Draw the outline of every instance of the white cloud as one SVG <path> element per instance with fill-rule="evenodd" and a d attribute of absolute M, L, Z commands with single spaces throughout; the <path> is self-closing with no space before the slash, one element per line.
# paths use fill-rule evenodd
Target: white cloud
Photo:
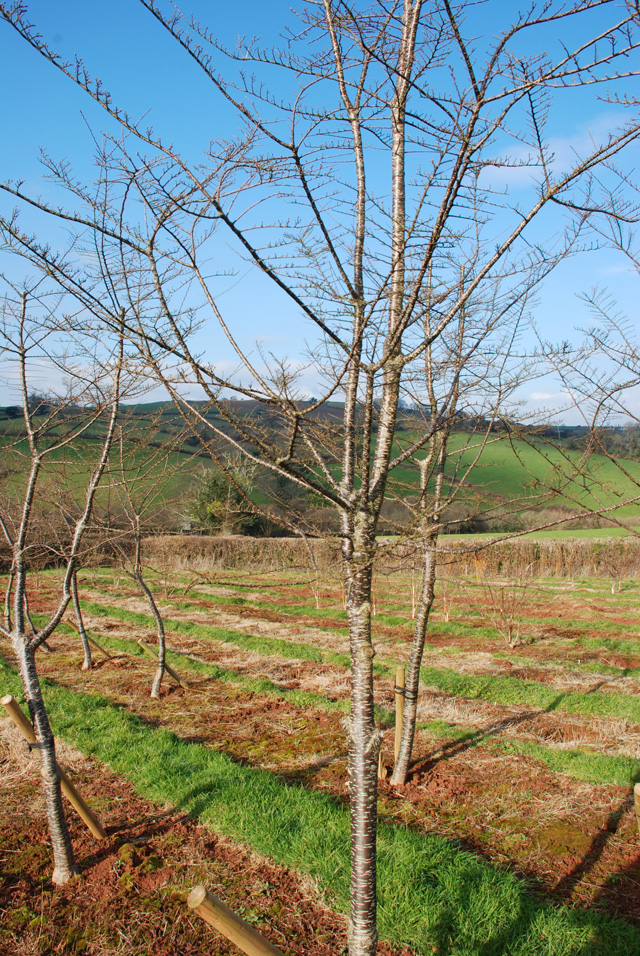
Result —
<path fill-rule="evenodd" d="M 532 401 L 553 402 L 555 404 L 563 404 L 571 400 L 570 394 L 566 391 L 561 391 L 559 392 L 532 392 L 529 396 L 529 400 Z"/>

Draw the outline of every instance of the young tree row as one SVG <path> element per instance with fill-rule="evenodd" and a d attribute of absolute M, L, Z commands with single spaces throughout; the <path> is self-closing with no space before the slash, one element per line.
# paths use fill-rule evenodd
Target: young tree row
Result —
<path fill-rule="evenodd" d="M 423 579 L 416 616 L 400 757 L 393 780 L 403 782 L 411 759 L 421 657 L 436 578 L 435 554 L 445 501 L 455 496 L 470 468 L 452 476 L 449 462 L 451 433 L 461 411 L 486 424 L 472 442 L 479 454 L 531 366 L 521 347 L 532 298 L 552 270 L 588 242 L 591 216 L 631 216 L 610 200 L 613 168 L 640 136 L 636 102 L 622 95 L 636 76 L 638 10 L 598 0 L 534 3 L 505 22 L 505 6 L 412 0 L 361 5 L 322 0 L 299 7 L 297 24 L 283 45 L 265 48 L 249 42 L 227 51 L 199 21 L 152 0 L 139 0 L 149 15 L 149 34 L 162 29 L 206 80 L 212 96 L 236 117 L 231 136 L 207 127 L 212 110 L 203 109 L 200 121 L 209 144 L 198 162 L 135 121 L 80 62 L 56 57 L 28 20 L 25 6 L 0 3 L 0 15 L 36 50 L 106 111 L 119 132 L 106 137 L 97 157 L 97 189 L 79 183 L 67 165 L 50 161 L 49 170 L 70 195 L 64 211 L 7 182 L 6 197 L 61 218 L 76 232 L 72 256 L 58 256 L 7 215 L 1 222 L 4 242 L 94 312 L 115 332 L 120 327 L 193 425 L 206 429 L 215 458 L 220 444 L 334 509 L 339 522 L 351 657 L 351 708 L 346 724 L 349 759 L 352 870 L 349 948 L 351 956 L 372 956 L 376 949 L 376 775 L 380 742 L 373 707 L 372 578 L 383 509 L 406 468 L 420 472 L 419 490 L 405 503 L 423 552 Z M 244 279 L 272 286 L 279 308 L 306 326 L 294 356 L 248 347 L 229 303 L 229 277 L 215 267 L 232 249 Z M 596 104 L 598 95 L 608 97 L 607 126 L 566 157 L 555 157 L 551 143 L 573 102 Z M 225 422 L 218 426 L 185 398 L 185 383 L 196 385 Z M 272 426 L 268 431 L 226 398 L 233 394 L 260 403 Z M 302 371 L 315 368 L 318 400 L 303 403 Z M 410 400 L 420 424 L 401 432 L 402 403 Z M 205 330 L 210 350 L 203 356 L 192 342 L 195 327 Z M 310 532 L 307 515 L 292 512 L 286 520 L 297 531 Z M 234 356 L 234 372 L 215 360 L 221 342 Z M 340 402 L 339 422 L 321 414 L 329 400 Z M 80 252 L 96 242 L 102 251 L 98 261 Z"/>

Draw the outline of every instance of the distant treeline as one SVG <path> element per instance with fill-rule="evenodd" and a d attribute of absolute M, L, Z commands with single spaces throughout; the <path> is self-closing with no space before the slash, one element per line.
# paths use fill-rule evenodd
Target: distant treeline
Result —
<path fill-rule="evenodd" d="M 466 433 L 484 433 L 520 435 L 554 441 L 569 449 L 584 450 L 591 446 L 594 450 L 621 457 L 640 457 L 640 425 L 631 423 L 599 428 L 595 433 L 585 425 L 568 425 L 564 424 L 540 426 L 504 419 L 497 419 L 493 422 L 470 411 L 460 410 L 456 413 L 454 430 Z M 185 430 L 185 422 L 172 402 L 142 403 L 122 406 L 122 413 L 133 425 L 153 421 L 161 433 L 168 434 Z M 267 409 L 258 400 L 229 398 L 220 400 L 220 409 L 227 407 L 232 418 L 245 415 L 250 419 L 260 419 L 265 427 L 278 428 L 280 423 L 278 414 Z M 83 408 L 48 395 L 32 393 L 28 398 L 29 409 L 35 416 L 45 416 L 55 409 L 64 407 L 64 414 L 75 418 L 83 415 Z M 400 402 L 399 430 L 417 428 L 429 418 L 423 409 Z M 341 402 L 329 401 L 321 404 L 311 412 L 311 417 L 318 421 L 341 423 L 343 406 Z M 193 402 L 194 406 L 203 417 L 223 430 L 233 431 L 218 409 L 205 402 Z M 185 439 L 185 444 L 193 448 L 206 442 L 206 425 L 195 425 L 193 434 Z M 0 406 L 0 423 L 3 419 L 14 422 L 22 416 L 21 405 Z M 312 398 L 298 402 L 300 410 L 313 407 L 317 399 Z"/>

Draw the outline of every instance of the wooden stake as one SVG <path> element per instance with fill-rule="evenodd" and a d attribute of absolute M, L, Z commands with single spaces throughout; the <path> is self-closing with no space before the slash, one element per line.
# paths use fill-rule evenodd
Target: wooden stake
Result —
<path fill-rule="evenodd" d="M 107 658 L 111 660 L 115 659 L 113 655 L 88 634 L 87 633 L 87 638 L 89 642 L 94 646 Z M 66 622 L 78 633 L 80 634 L 79 627 L 70 620 L 68 618 Z"/>
<path fill-rule="evenodd" d="M 93 645 L 104 655 L 110 660 L 114 660 L 115 657 L 87 633 L 87 638 L 89 642 Z"/>
<path fill-rule="evenodd" d="M 383 742 L 382 740 L 379 753 L 378 770 L 377 772 L 378 780 L 386 780 L 386 767 L 383 761 Z"/>
<path fill-rule="evenodd" d="M 187 901 L 188 906 L 198 915 L 221 933 L 243 952 L 249 956 L 283 956 L 283 952 L 272 944 L 255 930 L 252 926 L 237 915 L 215 896 L 207 891 L 203 885 L 199 885 L 190 892 Z"/>
<path fill-rule="evenodd" d="M 640 783 L 636 783 L 634 787 L 634 807 L 637 825 L 640 832 Z"/>
<path fill-rule="evenodd" d="M 99 820 L 88 805 L 80 795 L 62 767 L 58 764 L 60 774 L 62 791 L 96 839 L 107 839 L 107 834 Z M 8 715 L 30 745 L 37 745 L 37 741 L 32 724 L 24 714 L 12 695 L 6 695 L 0 701 Z"/>
<path fill-rule="evenodd" d="M 395 685 L 394 689 L 395 693 L 395 730 L 394 753 L 394 763 L 397 762 L 401 741 L 404 710 L 405 666 L 397 667 Z"/>
<path fill-rule="evenodd" d="M 188 683 L 180 677 L 174 669 L 165 661 L 164 668 L 171 677 L 181 686 L 186 689 L 188 687 Z M 157 662 L 158 656 L 157 654 L 149 644 L 142 639 L 139 639 L 137 643 Z"/>

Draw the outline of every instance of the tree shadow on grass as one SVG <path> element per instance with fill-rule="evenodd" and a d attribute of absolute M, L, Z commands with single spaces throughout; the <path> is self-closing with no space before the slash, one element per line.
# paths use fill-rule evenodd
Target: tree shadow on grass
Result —
<path fill-rule="evenodd" d="M 421 953 L 435 952 L 442 956 L 535 956 L 546 952 L 555 956 L 626 956 L 640 953 L 640 935 L 631 926 L 583 909 L 555 908 L 534 898 L 526 883 L 440 837 L 426 838 L 403 828 L 381 825 L 381 878 L 395 866 L 394 848 L 404 846 L 401 880 L 394 876 L 394 893 L 401 888 L 400 901 L 390 900 L 387 938 L 404 934 L 410 903 L 429 916 L 429 925 L 420 938 Z M 140 765 L 125 775 L 135 780 L 140 791 L 150 787 L 151 799 L 166 800 L 168 792 L 176 809 L 211 827 L 216 806 L 223 809 L 227 819 L 222 829 L 236 830 L 236 839 L 243 839 L 284 866 L 290 853 L 281 841 L 289 842 L 301 869 L 312 872 L 317 863 L 309 857 L 308 840 L 317 854 L 334 850 L 336 868 L 348 866 L 348 818 L 330 811 L 334 826 L 333 838 L 327 838 L 321 830 L 312 831 L 308 822 L 319 819 L 312 815 L 305 821 L 306 804 L 287 795 L 289 788 L 273 774 L 257 770 L 254 778 L 194 756 L 194 748 L 167 730 L 145 742 L 136 734 L 146 725 L 145 737 L 153 724 L 139 715 L 128 714 L 129 733 L 124 725 L 120 733 L 127 746 L 137 748 L 139 739 L 143 753 L 153 744 L 154 763 L 161 771 L 152 777 Z M 254 828 L 244 836 L 236 823 L 255 792 L 257 814 L 246 818 L 245 826 Z M 276 821 L 277 833 L 258 840 L 263 812 L 271 825 Z M 310 793 L 308 799 L 336 807 L 337 802 L 326 794 Z M 562 927 L 566 927 L 572 941 L 563 950 Z M 554 935 L 554 942 L 547 945 L 545 934 Z M 121 711 L 104 699 L 109 711 Z M 258 777 L 266 784 L 261 795 Z M 448 882 L 439 875 L 447 869 Z M 597 934 L 606 934 L 605 946 Z"/>
<path fill-rule="evenodd" d="M 181 818 L 176 818 L 176 812 L 174 808 L 165 810 L 156 810 L 150 816 L 122 825 L 113 824 L 105 827 L 108 839 L 99 843 L 94 850 L 79 859 L 79 865 L 83 871 L 94 867 L 107 858 L 117 853 L 118 849 L 125 844 L 142 844 L 156 837 L 166 835 Z M 181 819 L 189 819 L 187 813 Z"/>
<path fill-rule="evenodd" d="M 493 899 L 492 887 L 471 864 L 467 872 L 462 872 L 454 891 L 443 905 L 427 937 L 422 937 L 420 952 L 432 952 L 437 956 L 519 956 L 636 956 L 640 953 L 640 933 L 631 925 L 616 917 L 609 917 L 593 909 L 556 907 L 537 899 L 524 884 L 511 899 L 500 900 L 498 888 Z M 486 895 L 486 906 L 483 913 L 478 906 L 478 894 Z"/>
<path fill-rule="evenodd" d="M 516 728 L 522 724 L 541 715 L 555 711 L 566 696 L 565 692 L 561 693 L 543 709 L 530 710 L 514 715 L 510 715 L 495 721 L 487 726 L 476 731 L 471 731 L 461 739 L 450 742 L 443 747 L 437 749 L 432 754 L 412 762 L 407 780 L 418 773 L 427 772 L 443 760 L 448 760 L 465 752 L 480 744 L 497 736 L 507 729 Z"/>
<path fill-rule="evenodd" d="M 439 837 L 423 837 L 413 832 L 410 839 L 415 842 L 415 853 L 407 855 L 405 846 L 401 885 L 394 876 L 395 887 L 387 901 L 383 903 L 388 887 L 385 876 L 397 867 L 396 840 L 405 841 L 404 828 L 380 824 L 380 855 L 381 923 L 382 937 L 395 942 L 406 942 L 419 952 L 448 956 L 463 953 L 467 956 L 532 956 L 544 953 L 553 956 L 627 956 L 640 954 L 640 935 L 631 925 L 594 911 L 555 906 L 536 896 L 525 880 L 460 847 L 458 843 Z M 285 790 L 302 789 L 294 783 L 282 783 L 282 803 L 277 812 L 282 835 L 286 845 L 290 841 L 298 866 L 318 877 L 312 856 L 306 861 L 298 855 L 300 846 L 310 839 L 317 853 L 324 846 L 318 834 L 308 834 L 308 822 L 298 802 L 288 803 Z M 215 774 L 179 794 L 179 809 L 204 823 L 211 820 L 212 805 L 223 799 L 225 789 L 234 787 L 232 780 L 218 780 Z M 416 940 L 407 939 L 405 927 L 414 919 L 416 907 L 425 914 L 426 929 L 416 928 Z M 339 864 L 343 868 L 348 865 L 348 828 L 345 814 Z M 275 862 L 288 866 L 289 849 L 285 847 Z M 336 807 L 341 803 L 325 793 L 316 797 Z M 336 854 L 335 834 L 325 847 L 328 855 Z M 404 899 L 399 904 L 393 897 L 400 884 L 403 888 Z M 271 855 L 270 848 L 257 846 L 258 852 Z M 274 809 L 267 804 L 264 811 L 270 814 Z M 254 820 L 251 826 L 259 828 L 259 820 Z M 274 801 L 280 805 L 280 798 L 274 794 Z"/>
<path fill-rule="evenodd" d="M 613 916 L 602 918 L 603 909 L 611 912 L 613 900 L 607 897 L 606 882 L 595 899 L 593 909 L 563 907 L 563 911 L 580 935 L 591 937 L 580 945 L 573 944 L 565 951 L 572 956 L 610 956 L 628 953 L 640 954 L 640 934 L 634 926 Z M 532 908 L 528 905 L 514 913 L 500 932 L 483 943 L 464 951 L 479 956 L 502 956 L 507 953 L 517 953 L 523 956 L 540 952 L 565 953 L 562 949 L 544 948 L 544 932 L 537 927 L 544 906 L 540 903 Z M 633 807 L 633 791 L 629 790 L 617 808 L 610 813 L 602 827 L 594 833 L 589 847 L 580 860 L 558 883 L 552 890 L 553 895 L 565 899 L 570 898 L 576 887 L 597 865 L 611 840 L 615 838 L 624 817 Z M 427 772 L 443 760 L 448 760 L 501 733 L 543 713 L 554 712 L 567 694 L 561 693 L 543 710 L 529 711 L 492 722 L 489 726 L 468 734 L 462 740 L 452 741 L 432 755 L 413 764 L 411 773 Z M 453 906 L 446 906 L 434 930 L 435 953 L 442 956 L 459 952 L 459 939 L 454 929 L 459 921 L 459 913 L 470 904 L 463 887 Z M 631 884 L 640 885 L 640 850 L 638 861 L 628 867 Z M 472 851 L 490 863 L 490 858 L 471 845 Z M 609 882 L 624 878 L 625 870 L 613 876 Z M 523 948 L 523 941 L 531 936 L 531 949 Z M 613 920 L 610 929 L 603 928 L 607 919 Z M 640 778 L 639 772 L 633 779 L 632 784 Z M 617 934 L 612 931 L 617 924 Z"/>
<path fill-rule="evenodd" d="M 594 898 L 594 905 L 610 909 L 614 900 L 622 916 L 632 914 L 635 918 L 636 923 L 640 925 L 640 847 L 639 845 L 634 859 L 624 867 L 617 870 L 607 878 Z"/>
<path fill-rule="evenodd" d="M 633 790 L 631 790 L 621 802 L 618 808 L 609 814 L 604 824 L 593 836 L 590 846 L 582 858 L 571 871 L 561 878 L 554 889 L 554 893 L 564 898 L 570 898 L 578 883 L 586 877 L 599 861 L 611 840 L 616 836 L 623 818 L 633 807 Z"/>

